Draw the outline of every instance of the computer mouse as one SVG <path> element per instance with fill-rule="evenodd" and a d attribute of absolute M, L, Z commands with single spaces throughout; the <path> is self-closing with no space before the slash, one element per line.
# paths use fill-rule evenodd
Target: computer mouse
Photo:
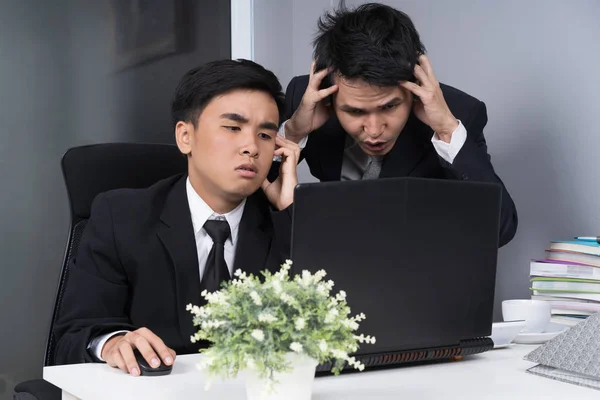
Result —
<path fill-rule="evenodd" d="M 172 369 L 172 365 L 168 365 L 164 364 L 161 359 L 160 365 L 157 368 L 153 368 L 145 359 L 139 351 L 138 349 L 134 349 L 134 355 L 139 366 L 140 376 L 158 376 L 167 375 L 171 373 Z"/>

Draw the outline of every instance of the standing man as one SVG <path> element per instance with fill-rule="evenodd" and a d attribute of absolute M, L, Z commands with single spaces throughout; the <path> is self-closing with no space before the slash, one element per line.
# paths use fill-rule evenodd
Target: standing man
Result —
<path fill-rule="evenodd" d="M 281 135 L 299 144 L 312 174 L 322 181 L 371 179 L 393 177 L 416 177 L 494 182 L 503 186 L 499 243 L 502 247 L 514 237 L 517 227 L 517 212 L 511 197 L 492 167 L 483 132 L 487 119 L 485 104 L 464 92 L 438 82 L 417 31 L 408 15 L 389 6 L 371 3 L 362 5 L 353 10 L 342 9 L 325 14 L 318 22 L 318 33 L 314 43 L 314 61 L 310 75 L 294 77 L 288 86 L 286 96 L 286 121 L 280 131 Z"/>

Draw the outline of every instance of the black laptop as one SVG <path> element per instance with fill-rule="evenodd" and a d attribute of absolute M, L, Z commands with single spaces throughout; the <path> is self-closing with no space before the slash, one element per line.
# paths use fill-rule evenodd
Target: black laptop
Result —
<path fill-rule="evenodd" d="M 490 338 L 493 312 L 501 199 L 501 186 L 491 183 L 412 178 L 391 178 L 374 180 L 301 184 L 295 190 L 292 243 L 293 272 L 326 270 L 329 278 L 335 281 L 335 290 L 346 290 L 352 314 L 365 313 L 367 317 L 358 332 L 376 336 L 376 344 L 363 344 L 355 355 L 367 368 L 421 361 L 450 359 L 487 351 L 494 346 Z M 316 370 L 325 372 L 330 366 L 322 365 Z"/>

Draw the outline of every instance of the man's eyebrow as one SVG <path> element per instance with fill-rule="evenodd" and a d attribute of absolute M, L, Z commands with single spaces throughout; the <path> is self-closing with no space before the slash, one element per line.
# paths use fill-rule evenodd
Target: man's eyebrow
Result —
<path fill-rule="evenodd" d="M 239 114 L 235 113 L 224 113 L 219 117 L 224 119 L 228 119 L 235 122 L 242 123 L 248 123 L 249 121 L 247 118 Z"/>
<path fill-rule="evenodd" d="M 265 129 L 275 131 L 277 132 L 279 129 L 278 125 L 272 122 L 262 122 L 259 126 L 260 129 Z"/>
<path fill-rule="evenodd" d="M 236 113 L 224 113 L 219 117 L 226 119 L 236 122 L 241 123 L 247 123 L 249 122 L 248 118 Z M 265 129 L 274 131 L 278 131 L 279 129 L 278 125 L 274 122 L 266 121 L 267 122 L 262 122 L 259 126 L 260 129 Z"/>
<path fill-rule="evenodd" d="M 343 111 L 359 111 L 364 112 L 364 110 L 360 108 L 355 107 L 345 104 L 340 107 Z"/>
<path fill-rule="evenodd" d="M 404 100 L 400 97 L 396 97 L 388 101 L 384 104 L 379 107 L 384 107 L 389 105 L 392 104 L 400 103 Z"/>

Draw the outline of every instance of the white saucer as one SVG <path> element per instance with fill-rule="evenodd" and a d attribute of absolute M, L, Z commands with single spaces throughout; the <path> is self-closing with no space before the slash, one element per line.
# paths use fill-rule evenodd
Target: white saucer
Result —
<path fill-rule="evenodd" d="M 493 349 L 500 349 L 507 348 L 513 345 L 513 343 L 504 343 L 506 344 L 494 345 Z"/>
<path fill-rule="evenodd" d="M 514 343 L 525 344 L 541 344 L 547 341 L 552 339 L 570 328 L 567 326 L 551 322 L 548 326 L 545 332 L 541 333 L 533 332 L 535 333 L 528 333 L 523 332 L 518 334 L 513 341 Z"/>

